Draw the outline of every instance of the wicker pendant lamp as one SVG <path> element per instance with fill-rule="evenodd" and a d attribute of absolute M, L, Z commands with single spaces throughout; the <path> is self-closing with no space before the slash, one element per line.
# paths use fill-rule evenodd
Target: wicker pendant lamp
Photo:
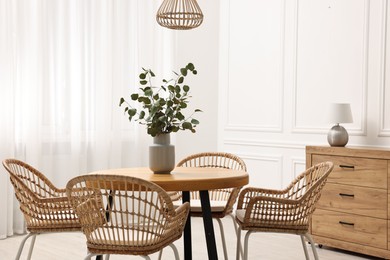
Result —
<path fill-rule="evenodd" d="M 156 17 L 157 21 L 161 26 L 166 27 L 171 29 L 182 30 L 186 30 L 195 28 L 199 26 L 203 21 L 203 14 L 196 0 L 164 0 L 162 4 L 158 10 Z"/>

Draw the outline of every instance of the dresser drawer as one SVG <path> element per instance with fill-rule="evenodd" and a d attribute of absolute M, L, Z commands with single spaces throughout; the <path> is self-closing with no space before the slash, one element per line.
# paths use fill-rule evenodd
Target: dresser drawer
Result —
<path fill-rule="evenodd" d="M 312 160 L 312 165 L 325 161 L 332 161 L 334 164 L 334 168 L 328 178 L 328 182 L 361 186 L 377 188 L 387 189 L 387 160 L 352 157 L 333 156 L 327 155 L 313 155 Z"/>
<path fill-rule="evenodd" d="M 332 183 L 327 183 L 324 188 L 320 199 L 317 205 L 317 208 L 329 209 L 342 212 L 368 216 L 386 219 L 387 217 L 387 190 L 363 187 L 338 184 Z"/>
<path fill-rule="evenodd" d="M 380 248 L 387 249 L 387 220 L 348 214 L 332 211 L 317 209 L 313 215 L 312 220 L 312 234 L 318 236 L 326 237 L 339 240 L 365 245 Z"/>

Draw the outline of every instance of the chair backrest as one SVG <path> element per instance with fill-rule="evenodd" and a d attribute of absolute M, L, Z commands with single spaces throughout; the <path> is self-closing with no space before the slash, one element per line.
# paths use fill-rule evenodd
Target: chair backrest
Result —
<path fill-rule="evenodd" d="M 318 201 L 320 194 L 321 196 L 321 191 L 325 184 L 328 176 L 333 169 L 333 162 L 322 162 L 311 167 L 307 169 L 296 177 L 285 190 L 289 190 L 286 194 L 286 198 L 291 199 L 299 199 L 303 197 L 311 197 L 315 199 L 313 202 Z"/>
<path fill-rule="evenodd" d="M 235 155 L 229 153 L 217 152 L 208 152 L 204 153 L 198 153 L 187 157 L 180 161 L 177 165 L 179 167 L 202 167 L 219 168 L 223 168 L 237 170 L 241 170 L 246 171 L 247 169 L 244 161 L 239 157 Z"/>
<path fill-rule="evenodd" d="M 311 167 L 307 169 L 302 173 L 296 177 L 286 189 L 285 198 L 301 201 L 301 207 L 296 210 L 296 214 L 301 223 L 308 223 L 309 219 L 314 211 L 317 203 L 321 196 L 322 190 L 326 183 L 327 179 L 329 175 L 333 169 L 333 162 L 322 162 Z"/>
<path fill-rule="evenodd" d="M 221 152 L 206 152 L 204 153 L 199 153 L 191 155 L 187 157 L 180 161 L 177 165 L 179 167 L 200 167 L 219 168 L 223 168 L 227 169 L 247 171 L 246 163 L 239 157 L 233 154 Z M 237 199 L 241 186 L 236 188 L 209 190 L 209 195 L 211 200 L 222 201 L 227 201 L 226 206 L 224 210 L 221 215 L 227 214 L 233 211 L 233 206 Z M 199 192 L 195 191 L 191 191 L 191 199 L 199 199 L 200 197 Z"/>
<path fill-rule="evenodd" d="M 187 202 L 187 213 L 180 216 L 175 211 L 169 195 L 159 185 L 134 177 L 114 175 L 86 175 L 75 177 L 68 182 L 66 189 L 69 200 L 80 220 L 83 232 L 86 236 L 89 252 L 104 253 L 106 249 L 110 253 L 144 255 L 158 251 L 164 241 L 169 241 L 177 239 L 181 236 L 188 213 L 189 207 Z"/>
<path fill-rule="evenodd" d="M 237 209 L 244 209 L 251 208 L 245 212 L 244 222 L 246 227 L 253 227 L 257 228 L 261 227 L 276 232 L 282 232 L 282 230 L 290 229 L 293 233 L 300 232 L 307 232 L 310 218 L 315 209 L 316 204 L 320 197 L 323 188 L 329 175 L 333 168 L 333 162 L 322 162 L 307 169 L 293 180 L 288 187 L 282 190 L 274 190 L 248 187 L 242 192 L 239 199 Z"/>
<path fill-rule="evenodd" d="M 19 160 L 13 159 L 7 159 L 3 161 L 3 165 L 9 174 L 11 182 L 14 188 L 16 198 L 19 202 L 21 210 L 24 216 L 28 230 L 38 232 L 54 232 L 63 231 L 80 230 L 78 220 L 68 203 L 67 197 L 65 193 L 65 189 L 59 189 L 44 175 L 39 171 L 28 164 Z"/>

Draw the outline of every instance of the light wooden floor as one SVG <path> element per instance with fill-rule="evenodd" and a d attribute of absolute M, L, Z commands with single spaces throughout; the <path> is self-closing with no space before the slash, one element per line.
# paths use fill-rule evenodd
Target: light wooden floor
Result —
<path fill-rule="evenodd" d="M 250 235 L 249 255 L 249 259 L 258 260 L 300 260 L 305 259 L 299 236 L 264 233 L 258 233 Z M 37 237 L 33 254 L 31 259 L 38 260 L 55 260 L 68 259 L 72 260 L 85 258 L 86 253 L 86 249 L 84 237 L 83 233 L 58 233 L 41 235 Z M 202 260 L 207 259 L 207 252 L 203 229 L 203 224 L 200 218 L 192 218 L 193 256 L 193 260 Z M 380 259 L 346 252 L 323 247 L 322 249 L 317 248 L 321 260 L 351 260 L 374 259 Z M 9 260 L 14 259 L 20 242 L 24 236 L 14 236 L 0 241 L 0 260 Z M 234 229 L 230 218 L 223 219 L 228 247 L 229 259 L 235 259 L 235 254 L 236 242 Z M 223 253 L 221 245 L 218 226 L 215 223 L 215 228 L 219 257 L 219 259 L 223 259 Z M 172 251 L 169 247 L 164 250 L 163 259 L 168 260 L 174 259 Z M 128 256 L 118 256 L 114 255 L 109 259 L 144 259 L 140 257 Z M 182 240 L 178 240 L 175 244 L 179 251 L 182 260 L 183 244 Z M 21 259 L 26 259 L 28 249 L 24 251 Z M 157 259 L 157 254 L 153 254 L 150 258 Z M 29 245 L 27 241 L 25 248 L 27 249 Z M 308 252 L 312 253 L 310 247 Z"/>

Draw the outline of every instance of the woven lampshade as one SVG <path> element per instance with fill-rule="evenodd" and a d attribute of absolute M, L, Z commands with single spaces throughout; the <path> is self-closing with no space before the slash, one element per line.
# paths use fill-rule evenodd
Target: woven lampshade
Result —
<path fill-rule="evenodd" d="M 157 21 L 161 26 L 166 27 L 171 29 L 182 30 L 186 30 L 195 28 L 199 26 L 203 21 L 203 14 L 196 0 L 164 0 L 159 9 L 156 16 Z"/>

